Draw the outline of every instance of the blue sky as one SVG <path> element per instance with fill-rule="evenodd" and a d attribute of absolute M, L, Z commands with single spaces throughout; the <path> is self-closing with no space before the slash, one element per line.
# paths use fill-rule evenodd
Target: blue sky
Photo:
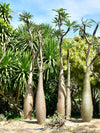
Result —
<path fill-rule="evenodd" d="M 63 8 L 68 10 L 66 11 L 70 14 L 71 18 L 69 18 L 73 21 L 74 20 L 78 22 L 80 22 L 80 21 L 82 17 L 90 19 L 95 19 L 96 22 L 100 21 L 100 1 L 98 0 L 0 0 L 0 2 L 3 2 L 10 3 L 10 6 L 13 11 L 14 11 L 13 16 L 12 25 L 16 28 L 21 22 L 18 21 L 18 13 L 23 11 L 24 10 L 31 13 L 34 16 L 33 21 L 39 24 L 40 23 L 50 23 L 52 26 L 52 20 L 55 14 L 52 10 L 52 9 L 56 9 Z M 98 36 L 100 34 L 99 29 L 97 32 Z M 69 36 L 71 36 L 72 32 L 70 32 Z"/>

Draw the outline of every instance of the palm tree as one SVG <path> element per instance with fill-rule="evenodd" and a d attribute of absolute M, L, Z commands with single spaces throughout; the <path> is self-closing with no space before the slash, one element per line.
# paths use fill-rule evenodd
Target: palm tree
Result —
<path fill-rule="evenodd" d="M 62 44 L 64 36 L 67 35 L 68 32 L 70 31 L 71 27 L 72 26 L 76 23 L 74 22 L 71 23 L 69 19 L 67 18 L 69 18 L 69 14 L 65 12 L 65 9 L 61 8 L 62 9 L 55 10 L 53 10 L 57 12 L 56 18 L 55 16 L 54 20 L 54 24 L 55 22 L 59 29 L 59 36 L 60 34 L 59 41 L 59 49 L 60 53 L 59 51 L 60 57 L 60 69 L 59 82 L 58 97 L 57 109 L 58 113 L 63 114 L 65 117 L 66 108 L 65 110 L 65 105 L 66 91 L 64 79 L 63 65 L 62 50 Z M 67 29 L 65 33 L 62 29 L 62 28 L 63 25 L 66 25 L 67 27 Z"/>
<path fill-rule="evenodd" d="M 24 101 L 24 115 L 25 119 L 31 119 L 32 112 L 33 108 L 33 97 L 32 82 L 33 71 L 34 65 L 35 53 L 33 47 L 33 39 L 32 34 L 30 28 L 29 19 L 33 18 L 31 17 L 33 16 L 29 14 L 31 13 L 28 13 L 24 11 L 24 12 L 19 14 L 20 18 L 19 17 L 20 21 L 24 21 L 26 23 L 30 37 L 29 43 L 30 43 L 31 50 L 32 54 L 32 59 L 30 67 L 30 71 L 29 75 L 27 88 Z"/>
<path fill-rule="evenodd" d="M 70 58 L 69 60 L 70 54 L 70 48 L 72 48 L 73 47 L 72 40 L 68 38 L 65 38 L 62 45 L 64 50 L 68 51 L 67 52 L 67 57 L 66 55 L 67 63 L 67 78 L 66 91 L 66 105 L 65 106 L 66 110 L 65 115 L 67 119 L 69 119 L 71 115 L 71 92 L 70 79 Z"/>
<path fill-rule="evenodd" d="M 35 105 L 36 113 L 36 117 L 39 124 L 43 124 L 41 123 L 45 122 L 46 114 L 46 107 L 45 98 L 43 86 L 43 62 L 42 51 L 42 47 L 43 43 L 41 39 L 41 35 L 40 31 L 37 31 L 38 38 L 38 42 L 40 49 L 39 54 L 40 52 L 40 65 L 39 63 L 38 56 L 37 58 L 37 62 L 39 74 L 38 84 L 36 96 L 36 101 Z"/>
<path fill-rule="evenodd" d="M 66 86 L 67 84 L 66 93 L 66 105 L 65 106 L 66 110 L 65 115 L 67 119 L 69 119 L 71 115 L 71 98 L 70 85 L 70 68 L 69 55 L 70 54 L 69 51 L 70 51 L 68 45 L 70 46 L 70 44 L 67 40 L 66 42 L 67 38 L 63 41 L 66 41 L 62 43 L 65 45 L 63 47 L 67 49 L 67 58 L 66 56 L 67 62 L 67 82 Z"/>
<path fill-rule="evenodd" d="M 99 23 L 97 23 L 95 21 L 91 19 L 90 21 L 86 20 L 83 20 L 82 18 L 82 25 L 77 25 L 74 27 L 80 27 L 78 28 L 82 30 L 80 31 L 82 31 L 88 45 L 88 48 L 86 52 L 86 70 L 84 78 L 83 89 L 82 97 L 81 112 L 82 117 L 83 121 L 89 122 L 90 121 L 91 121 L 93 113 L 93 109 L 92 98 L 91 93 L 90 78 L 90 70 L 91 66 L 100 53 L 97 53 L 94 58 L 90 61 L 89 59 L 91 55 L 90 54 L 92 44 L 93 46 L 93 41 L 96 33 L 99 26 Z M 91 36 L 91 40 L 88 39 L 88 34 L 86 32 L 86 27 L 90 27 L 92 26 L 91 23 L 94 23 L 92 22 L 96 23 L 96 27 L 95 28 L 92 35 Z M 77 31 L 77 28 L 76 29 Z"/>

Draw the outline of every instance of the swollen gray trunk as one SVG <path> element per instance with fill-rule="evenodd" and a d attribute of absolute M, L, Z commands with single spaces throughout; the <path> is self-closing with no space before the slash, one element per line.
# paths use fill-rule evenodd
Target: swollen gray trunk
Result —
<path fill-rule="evenodd" d="M 57 108 L 58 113 L 65 115 L 65 97 L 66 93 L 64 80 L 63 69 L 60 70 L 59 83 L 58 95 L 58 99 Z"/>
<path fill-rule="evenodd" d="M 41 123 L 45 122 L 46 116 L 46 108 L 45 97 L 43 87 L 43 77 L 42 70 L 40 70 L 39 73 L 39 77 L 37 90 L 36 97 L 36 102 L 35 106 L 36 112 L 36 117 L 39 124 L 43 124 Z"/>
<path fill-rule="evenodd" d="M 70 85 L 70 67 L 69 60 L 67 64 L 68 68 L 68 73 L 67 80 L 67 84 L 66 97 L 66 110 L 65 108 L 66 112 L 65 111 L 66 115 L 65 113 L 66 119 L 69 119 L 71 115 L 71 98 Z"/>
<path fill-rule="evenodd" d="M 93 108 L 92 99 L 91 92 L 90 81 L 89 77 L 90 79 L 89 74 L 89 70 L 87 70 L 85 74 L 83 88 L 82 100 L 81 111 L 82 119 L 84 122 L 88 122 L 91 121 L 93 113 Z"/>
<path fill-rule="evenodd" d="M 32 67 L 33 64 L 31 63 L 29 76 L 27 89 L 26 92 L 24 102 L 24 118 L 27 119 L 31 119 L 33 107 L 33 96 L 32 83 L 32 74 L 33 76 L 32 72 L 33 68 L 32 69 L 33 65 Z"/>
<path fill-rule="evenodd" d="M 61 64 L 60 69 L 59 82 L 58 94 L 58 98 L 57 109 L 58 113 L 63 114 L 65 117 L 65 100 L 66 92 L 64 80 L 63 66 L 62 52 L 62 46 L 61 48 L 62 41 L 62 37 L 59 44 L 60 54 L 60 66 Z"/>

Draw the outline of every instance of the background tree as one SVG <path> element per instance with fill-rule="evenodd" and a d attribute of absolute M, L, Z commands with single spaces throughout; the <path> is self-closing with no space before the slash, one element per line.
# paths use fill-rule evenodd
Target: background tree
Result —
<path fill-rule="evenodd" d="M 0 3 L 0 48 L 1 46 L 3 50 L 3 54 L 0 60 L 0 64 L 3 59 L 4 59 L 7 47 L 11 34 L 12 28 L 10 24 L 10 20 L 12 20 L 12 15 L 11 17 L 12 11 L 10 8 L 10 5 L 5 3 Z"/>

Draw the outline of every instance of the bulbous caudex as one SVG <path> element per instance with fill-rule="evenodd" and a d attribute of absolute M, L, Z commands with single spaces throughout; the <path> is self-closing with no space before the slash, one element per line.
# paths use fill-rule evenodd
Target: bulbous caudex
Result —
<path fill-rule="evenodd" d="M 45 122 L 46 116 L 46 108 L 45 97 L 43 87 L 43 76 L 42 78 L 43 74 L 42 76 L 42 71 L 39 72 L 39 77 L 37 90 L 36 97 L 36 102 L 35 106 L 36 112 L 36 117 L 39 124 L 41 124 Z"/>
<path fill-rule="evenodd" d="M 65 117 L 65 99 L 66 91 L 65 86 L 63 72 L 63 68 L 60 72 L 59 81 L 58 95 L 57 109 L 58 113 L 64 115 Z"/>
<path fill-rule="evenodd" d="M 27 119 L 31 119 L 33 107 L 33 96 L 32 83 L 32 79 L 33 73 L 32 75 L 34 64 L 34 59 L 33 57 L 30 67 L 30 71 L 28 80 L 28 84 L 27 89 L 25 94 L 24 103 L 24 118 Z"/>
<path fill-rule="evenodd" d="M 92 102 L 91 89 L 90 82 L 89 71 L 87 70 L 85 74 L 83 86 L 82 102 L 81 107 L 81 112 L 82 120 L 85 122 L 90 122 L 92 118 L 93 112 L 93 106 Z"/>

